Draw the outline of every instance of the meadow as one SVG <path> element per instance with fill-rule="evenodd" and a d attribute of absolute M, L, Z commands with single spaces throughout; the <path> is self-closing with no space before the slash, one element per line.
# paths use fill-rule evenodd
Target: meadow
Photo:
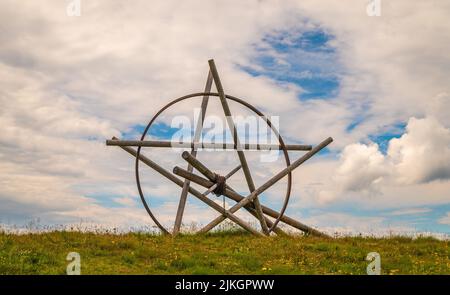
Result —
<path fill-rule="evenodd" d="M 0 274 L 65 274 L 67 264 L 66 257 L 69 252 L 78 252 L 81 256 L 81 274 L 365 274 L 368 263 L 365 258 L 369 252 L 378 252 L 381 257 L 381 274 L 450 274 L 450 257 L 449 242 L 427 237 L 411 238 L 397 236 L 382 238 L 359 237 L 321 238 L 310 236 L 279 236 L 260 238 L 239 231 L 219 232 L 206 235 L 180 235 L 175 238 L 155 234 L 141 233 L 118 234 L 114 233 L 97 233 L 70 231 L 56 231 L 46 233 L 22 234 L 0 233 Z"/>

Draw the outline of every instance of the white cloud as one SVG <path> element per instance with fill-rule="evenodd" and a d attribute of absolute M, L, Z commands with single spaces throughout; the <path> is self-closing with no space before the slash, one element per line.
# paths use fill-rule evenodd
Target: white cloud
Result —
<path fill-rule="evenodd" d="M 340 183 L 345 190 L 360 191 L 366 191 L 374 188 L 377 183 L 381 182 L 383 177 L 389 173 L 389 167 L 386 166 L 385 160 L 378 148 L 377 144 L 368 145 L 360 144 L 353 144 L 344 148 L 344 149 L 341 155 L 340 164 L 336 172 L 336 182 Z"/>
<path fill-rule="evenodd" d="M 388 214 L 391 215 L 395 215 L 393 216 L 400 215 L 420 215 L 426 213 L 431 212 L 431 209 L 427 208 L 414 208 L 408 209 L 408 208 L 406 209 L 402 209 L 393 211 Z"/>
<path fill-rule="evenodd" d="M 450 130 L 440 125 L 438 121 L 430 117 L 421 119 L 411 118 L 408 122 L 405 132 L 400 138 L 390 139 L 386 157 L 381 153 L 377 144 L 366 145 L 362 144 L 353 144 L 345 147 L 340 156 L 340 165 L 336 170 L 335 181 L 341 185 L 343 190 L 358 191 L 366 191 L 371 189 L 381 182 L 385 176 L 391 176 L 393 180 L 403 184 L 414 184 L 428 182 L 436 180 L 445 180 L 450 178 Z"/>
<path fill-rule="evenodd" d="M 379 193 L 379 187 L 384 178 L 390 173 L 390 168 L 386 164 L 385 158 L 378 149 L 378 144 L 367 145 L 361 144 L 352 144 L 344 148 L 340 156 L 339 163 L 331 178 L 332 186 L 329 190 L 323 190 L 318 193 L 318 202 L 323 203 L 328 202 L 347 192 L 357 192 L 363 195 L 371 195 Z"/>
<path fill-rule="evenodd" d="M 136 204 L 135 200 L 133 198 L 127 197 L 123 197 L 119 198 L 113 198 L 113 201 L 121 205 L 128 207 L 134 207 Z"/>
<path fill-rule="evenodd" d="M 400 198 L 405 192 L 392 195 L 393 187 L 398 191 L 401 187 L 417 192 L 409 193 L 411 200 L 418 191 L 417 186 L 428 184 L 426 187 L 448 187 L 450 176 L 450 130 L 441 125 L 436 119 L 429 117 L 423 119 L 411 118 L 408 122 L 405 132 L 400 138 L 393 138 L 389 142 L 386 156 L 381 153 L 377 144 L 352 144 L 344 148 L 340 156 L 338 166 L 333 169 L 332 175 L 323 175 L 326 183 L 317 193 L 318 201 L 324 203 L 342 198 L 369 196 L 387 194 Z M 445 190 L 438 193 L 430 191 L 418 197 L 423 198 L 427 195 L 427 200 L 431 202 L 431 196 L 439 196 L 442 201 L 449 200 Z M 429 184 L 441 180 L 441 184 Z"/>
<path fill-rule="evenodd" d="M 444 180 L 450 178 L 450 130 L 440 125 L 438 121 L 429 117 L 421 119 L 411 118 L 406 128 L 406 133 L 397 139 L 395 138 L 390 141 L 388 151 L 388 156 L 392 161 L 395 166 L 397 179 L 402 183 L 416 183 L 429 182 L 435 180 Z"/>
<path fill-rule="evenodd" d="M 430 100 L 428 105 L 427 106 L 427 116 L 435 118 L 444 126 L 448 128 L 450 128 L 450 116 L 448 116 L 448 111 L 450 108 L 450 96 L 447 92 L 443 92 L 438 94 L 431 99 Z"/>

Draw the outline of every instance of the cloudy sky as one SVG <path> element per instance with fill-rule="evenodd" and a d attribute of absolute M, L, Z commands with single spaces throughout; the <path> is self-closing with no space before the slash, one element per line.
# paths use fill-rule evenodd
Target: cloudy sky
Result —
<path fill-rule="evenodd" d="M 331 135 L 335 140 L 327 149 L 295 171 L 293 191 L 287 214 L 313 226 L 331 232 L 371 233 L 400 232 L 421 232 L 450 233 L 450 3 L 446 1 L 381 1 L 381 16 L 374 16 L 366 0 L 340 1 L 144 1 L 82 0 L 79 17 L 67 10 L 74 0 L 20 1 L 0 0 L 0 223 L 4 226 L 23 226 L 32 221 L 45 225 L 78 224 L 133 228 L 154 225 L 143 209 L 135 184 L 133 159 L 117 147 L 105 147 L 105 140 L 113 137 L 138 139 L 143 128 L 158 109 L 174 98 L 190 93 L 203 91 L 210 57 L 216 62 L 226 93 L 244 98 L 268 115 L 280 116 L 280 130 L 286 142 L 316 144 Z M 143 169 L 142 176 L 146 197 L 159 218 L 170 227 L 173 222 L 180 191 L 153 171 Z M 175 114 L 192 114 L 192 108 L 201 105 L 197 98 L 164 113 L 149 136 L 166 139 L 173 131 L 171 120 Z M 225 152 L 218 154 L 205 153 L 198 156 L 224 175 L 238 163 L 235 154 Z M 283 162 L 261 163 L 254 151 L 247 156 L 255 169 L 255 182 L 259 185 L 283 167 Z M 189 197 L 184 223 L 203 223 L 216 216 L 215 212 Z M 145 154 L 170 170 L 175 165 L 184 165 L 179 151 L 144 149 Z M 285 186 L 283 181 L 261 197 L 261 202 L 277 208 L 281 207 Z M 241 171 L 229 183 L 244 193 Z M 210 111 L 218 111 L 217 99 L 211 98 Z M 297 159 L 302 152 L 290 152 L 291 160 Z M 242 112 L 237 105 L 230 103 L 234 112 Z"/>

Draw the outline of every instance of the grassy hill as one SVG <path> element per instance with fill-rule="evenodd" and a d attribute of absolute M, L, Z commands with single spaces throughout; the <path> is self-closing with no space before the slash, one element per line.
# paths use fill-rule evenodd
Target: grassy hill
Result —
<path fill-rule="evenodd" d="M 414 239 L 401 237 L 383 238 L 345 238 L 331 239 L 311 237 L 281 237 L 259 238 L 240 232 L 229 232 L 206 235 L 185 235 L 174 238 L 156 235 L 133 233 L 123 235 L 70 232 L 63 232 L 17 235 L 0 233 L 0 274 L 65 274 L 67 264 L 66 255 L 73 251 L 81 253 L 81 274 L 365 274 L 368 263 L 365 259 L 369 252 L 378 252 L 381 256 L 382 274 L 450 274 L 450 258 L 449 241 L 441 241 L 431 238 L 422 238 Z"/>

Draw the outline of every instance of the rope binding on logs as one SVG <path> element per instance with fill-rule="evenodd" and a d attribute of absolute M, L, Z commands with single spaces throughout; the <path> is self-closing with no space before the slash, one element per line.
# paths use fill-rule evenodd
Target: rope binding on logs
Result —
<path fill-rule="evenodd" d="M 216 175 L 216 177 L 215 181 L 217 185 L 213 192 L 218 196 L 224 195 L 226 186 L 226 180 L 225 176 L 220 175 Z"/>

